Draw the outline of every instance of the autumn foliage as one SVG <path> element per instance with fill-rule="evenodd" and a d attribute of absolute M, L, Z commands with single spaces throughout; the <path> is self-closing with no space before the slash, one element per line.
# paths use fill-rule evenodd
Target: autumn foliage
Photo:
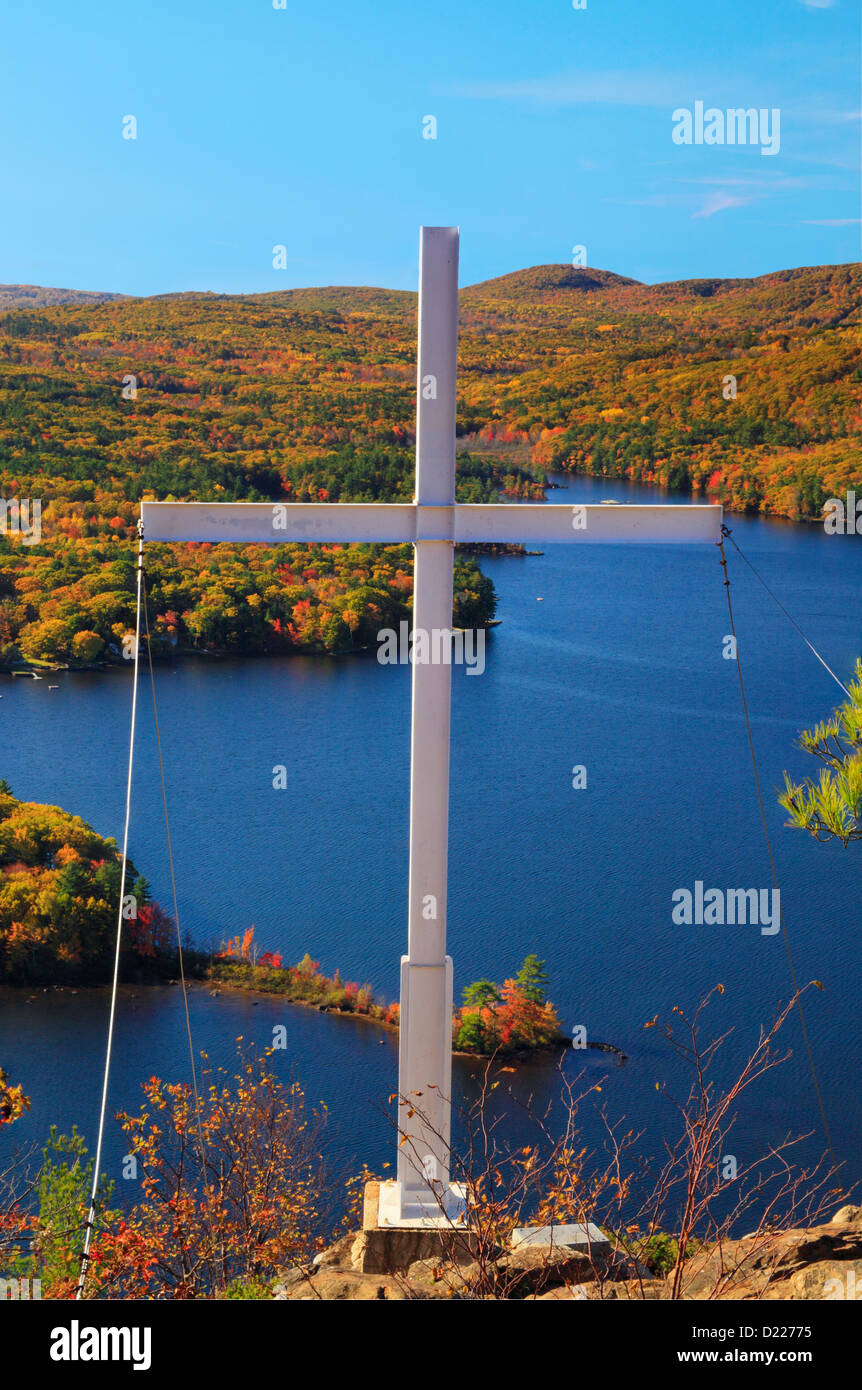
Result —
<path fill-rule="evenodd" d="M 561 1041 L 560 1022 L 554 1007 L 545 996 L 547 977 L 543 963 L 534 955 L 528 955 L 517 975 L 498 986 L 487 980 L 476 981 L 465 989 L 462 1007 L 455 1012 L 453 1019 L 453 1045 L 460 1050 L 485 1055 L 547 1048 Z"/>
<path fill-rule="evenodd" d="M 114 840 L 102 837 L 83 820 L 56 807 L 17 800 L 4 782 L 0 782 L 0 979 L 13 983 L 105 979 L 109 974 L 118 917 L 122 857 Z M 137 965 L 168 950 L 175 938 L 174 924 L 150 898 L 146 883 L 130 861 L 127 865 L 126 893 L 137 905 L 128 904 L 123 941 L 126 962 Z"/>
<path fill-rule="evenodd" d="M 370 985 L 342 979 L 338 969 L 331 978 L 321 971 L 319 962 L 306 953 L 296 965 L 284 965 L 281 953 L 266 951 L 259 952 L 254 941 L 254 925 L 242 934 L 228 940 L 215 955 L 209 973 L 211 979 L 225 985 L 283 995 L 294 1002 L 311 1005 L 321 1010 L 365 1016 L 379 1023 L 394 1025 L 398 1020 L 398 1003 L 384 1004 L 375 999 Z"/>
<path fill-rule="evenodd" d="M 234 1296 L 237 1283 L 247 1292 L 298 1260 L 308 1259 L 320 1244 L 320 1195 L 323 1179 L 318 1143 L 323 1116 L 308 1110 L 299 1085 L 278 1078 L 267 1055 L 259 1057 L 240 1049 L 237 1074 L 210 1070 L 205 1060 L 198 1099 L 191 1085 L 152 1078 L 143 1085 L 145 1102 L 139 1114 L 117 1116 L 127 1140 L 126 1173 L 136 1197 L 124 1211 L 115 1206 L 113 1185 L 102 1182 L 84 1292 L 85 1298 L 192 1299 Z M 52 1130 L 36 1185 L 37 1204 L 15 1203 L 3 1213 L 5 1268 L 42 1279 L 42 1297 L 73 1298 L 80 1268 L 81 1245 L 93 1168 L 80 1135 L 59 1136 Z"/>
<path fill-rule="evenodd" d="M 634 1148 L 639 1135 L 605 1118 L 605 1138 L 599 1150 L 588 1149 L 579 1126 L 579 1107 L 603 1088 L 595 1079 L 561 1073 L 562 1108 L 552 1129 L 545 1115 L 527 1115 L 535 1132 L 513 1144 L 499 1129 L 499 1108 L 489 1101 L 507 1069 L 488 1062 L 478 1093 L 459 1109 L 459 1141 L 450 1157 L 453 1176 L 467 1192 L 471 1246 L 469 1275 L 455 1256 L 464 1232 L 460 1221 L 444 1229 L 453 1259 L 443 1258 L 434 1280 L 451 1279 L 453 1297 L 504 1299 L 540 1296 L 552 1270 L 541 1262 L 525 1266 L 502 1257 L 515 1227 L 537 1223 L 586 1222 L 608 1235 L 614 1258 L 598 1257 L 587 1274 L 580 1259 L 572 1279 L 592 1279 L 591 1296 L 602 1297 L 607 1280 L 628 1279 L 626 1297 L 720 1298 L 780 1257 L 782 1232 L 813 1224 L 845 1189 L 824 1159 L 803 1169 L 793 1158 L 799 1135 L 754 1153 L 730 1180 L 723 1159 L 742 1093 L 788 1059 L 774 1041 L 800 996 L 783 1006 L 745 1061 L 720 1082 L 711 1074 L 716 1054 L 729 1035 L 705 1041 L 699 1036 L 704 1009 L 725 992 L 718 985 L 690 1018 L 677 1006 L 658 1028 L 682 1063 L 680 1093 L 656 1085 L 674 1117 L 656 1159 Z M 150 1077 L 140 1113 L 118 1115 L 125 1137 L 126 1209 L 119 1210 L 110 1181 L 101 1181 L 84 1296 L 96 1299 L 269 1299 L 278 1280 L 293 1270 L 313 1297 L 312 1259 L 327 1243 L 328 1222 L 334 1214 L 320 1151 L 323 1115 L 310 1111 L 296 1081 L 278 1076 L 274 1053 L 255 1056 L 239 1041 L 239 1062 L 233 1075 L 205 1064 L 196 1086 Z M 45 1298 L 68 1299 L 75 1294 L 93 1167 L 81 1135 L 52 1133 L 26 1200 L 0 1191 L 0 1249 L 7 1277 L 39 1278 Z M 346 1215 L 335 1235 L 351 1244 L 358 1227 L 362 1183 L 373 1176 L 366 1170 L 347 1185 Z M 514 982 L 529 1003 L 539 1007 L 542 964 L 529 956 Z M 0 1072 L 0 1118 L 15 1119 L 26 1103 Z M 736 1228 L 749 1232 L 734 1259 L 729 1243 Z M 663 1281 L 646 1294 L 643 1282 L 652 1274 Z M 472 1000 L 494 986 L 481 980 Z M 412 1296 L 409 1275 L 402 1280 L 405 1295 Z"/>
<path fill-rule="evenodd" d="M 21 661 L 119 661 L 134 602 L 134 530 L 141 496 L 220 501 L 409 501 L 413 491 L 415 295 L 385 291 L 341 289 L 239 297 L 188 296 L 11 309 L 0 314 L 0 496 L 43 499 L 41 544 L 0 533 L 0 665 Z M 458 499 L 468 502 L 542 496 L 543 469 L 557 468 L 681 489 L 717 498 L 733 508 L 796 518 L 818 518 L 824 501 L 859 485 L 860 271 L 857 266 L 805 267 L 741 281 L 716 279 L 647 286 L 601 271 L 545 265 L 462 291 L 458 417 Z M 412 582 L 410 547 L 162 545 L 148 563 L 155 650 L 342 651 L 374 641 L 377 631 L 408 616 Z M 473 560 L 459 560 L 454 622 L 469 627 L 494 617 L 494 591 Z M 136 399 L 122 398 L 122 378 L 131 371 L 138 381 Z M 736 381 L 734 396 L 722 394 L 728 375 Z"/>
<path fill-rule="evenodd" d="M 486 1056 L 546 1048 L 562 1041 L 559 1017 L 544 993 L 548 979 L 542 962 L 534 955 L 527 956 L 517 976 L 498 986 L 484 979 L 465 988 L 463 1005 L 453 1014 L 453 1044 L 458 1050 Z M 384 1025 L 399 1026 L 399 1003 L 387 1004 L 375 999 L 371 986 L 343 980 L 338 969 L 331 978 L 321 971 L 319 963 L 307 954 L 297 964 L 284 966 L 280 954 L 256 951 L 253 926 L 225 943 L 215 956 L 209 975 L 212 980 L 231 986 L 280 994 L 295 1002 L 304 1003 L 326 1011 L 362 1015 Z"/>

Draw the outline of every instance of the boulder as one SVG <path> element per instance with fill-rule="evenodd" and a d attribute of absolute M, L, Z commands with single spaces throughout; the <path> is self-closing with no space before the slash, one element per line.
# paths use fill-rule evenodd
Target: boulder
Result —
<path fill-rule="evenodd" d="M 300 1285 L 305 1285 L 315 1269 L 311 1265 L 289 1269 L 281 1275 L 279 1283 L 273 1287 L 273 1299 L 280 1300 L 293 1299 Z"/>
<path fill-rule="evenodd" d="M 587 1285 L 574 1285 L 570 1287 L 557 1287 L 535 1296 L 535 1301 L 566 1301 L 570 1300 L 587 1301 L 590 1296 L 587 1292 Z"/>
<path fill-rule="evenodd" d="M 803 1300 L 862 1301 L 862 1260 L 826 1260 L 814 1263 L 796 1271 L 787 1282 L 784 1297 Z M 775 1284 L 776 1298 L 783 1284 Z"/>
<path fill-rule="evenodd" d="M 409 1296 L 402 1285 L 392 1278 L 370 1277 L 351 1271 L 325 1267 L 315 1271 L 288 1285 L 283 1283 L 277 1297 L 290 1301 L 406 1301 Z"/>
<path fill-rule="evenodd" d="M 315 1268 L 332 1267 L 348 1267 L 350 1263 L 351 1251 L 356 1239 L 355 1233 L 351 1232 L 341 1238 L 331 1246 L 317 1254 L 312 1261 Z"/>
<path fill-rule="evenodd" d="M 474 1297 L 472 1271 L 475 1266 L 463 1266 L 449 1262 L 443 1263 L 431 1259 L 414 1262 L 407 1271 L 405 1281 L 410 1296 L 434 1299 L 470 1299 Z"/>
<path fill-rule="evenodd" d="M 667 1291 L 664 1281 L 656 1278 L 610 1280 L 583 1286 L 588 1298 L 594 1301 L 652 1301 L 665 1299 Z"/>

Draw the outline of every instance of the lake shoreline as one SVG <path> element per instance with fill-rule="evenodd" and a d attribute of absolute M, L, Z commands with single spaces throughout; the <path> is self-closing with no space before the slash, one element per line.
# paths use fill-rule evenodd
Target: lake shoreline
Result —
<path fill-rule="evenodd" d="M 398 1024 L 362 1011 L 317 1003 L 312 1000 L 293 997 L 284 990 L 262 988 L 218 975 L 190 973 L 186 970 L 186 989 L 216 998 L 223 994 L 240 994 L 261 1000 L 281 999 L 286 1004 L 304 1008 L 324 1016 L 355 1020 L 397 1037 L 399 1033 Z M 486 1053 L 453 1048 L 452 1055 L 462 1060 L 487 1062 L 496 1060 L 505 1064 L 555 1058 L 570 1050 L 577 1050 L 568 1035 L 561 1033 L 552 1043 L 528 1048 L 523 1047 Z M 89 992 L 110 991 L 110 981 L 83 980 L 76 983 L 58 983 L 2 981 L 0 991 L 7 990 L 19 996 L 29 990 L 35 1000 L 37 994 L 59 993 L 74 996 Z M 135 980 L 121 980 L 119 990 L 135 998 L 135 991 L 159 986 L 181 988 L 181 979 L 175 974 L 166 974 Z M 618 1066 L 628 1061 L 627 1054 L 613 1044 L 601 1042 L 586 1042 L 583 1049 L 613 1054 Z"/>
<path fill-rule="evenodd" d="M 399 1004 L 386 1005 L 375 999 L 370 987 L 343 986 L 338 971 L 332 980 L 319 974 L 309 955 L 296 967 L 254 963 L 248 960 L 213 957 L 198 951 L 185 951 L 183 957 L 186 989 L 204 991 L 213 999 L 228 992 L 266 999 L 281 998 L 286 1004 L 297 1005 L 324 1015 L 361 1020 L 395 1036 L 399 1033 Z M 500 1045 L 490 1052 L 453 1047 L 453 1056 L 480 1061 L 524 1062 L 541 1056 L 554 1057 L 576 1045 L 561 1029 L 551 1040 L 533 1044 Z M 20 994 L 66 993 L 73 996 L 88 990 L 110 990 L 111 978 L 81 972 L 80 976 L 53 981 L 44 976 L 28 980 L 3 980 L 2 987 Z M 182 987 L 177 956 L 158 956 L 137 962 L 137 979 L 127 977 L 136 967 L 126 958 L 126 978 L 119 981 L 120 990 L 148 989 L 154 986 Z M 610 1043 L 585 1043 L 584 1047 L 613 1053 L 620 1064 L 627 1060 L 625 1053 Z M 322 999 L 303 997 L 303 990 L 326 991 Z M 345 996 L 342 1003 L 328 1002 L 334 992 Z M 367 996 L 356 1003 L 359 993 Z"/>
<path fill-rule="evenodd" d="M 734 508 L 706 491 L 670 489 L 660 484 L 581 470 L 555 468 L 552 473 L 568 479 L 584 478 L 606 482 L 609 488 L 618 485 L 645 489 L 651 493 L 688 499 L 693 504 L 721 504 L 726 517 L 753 518 L 790 525 L 823 526 L 823 518 L 801 515 L 793 517 L 780 513 L 768 512 L 755 508 Z M 251 649 L 240 647 L 214 647 L 206 649 L 179 645 L 169 651 L 153 653 L 153 663 L 164 666 L 196 659 L 213 661 L 263 659 L 288 656 L 337 658 L 366 655 L 376 650 L 369 643 L 336 651 L 319 650 L 312 648 Z M 53 662 L 40 659 L 31 661 L 19 656 L 14 664 L 0 663 L 0 675 L 35 678 L 65 671 L 91 674 L 126 669 L 129 663 L 121 658 L 88 662 L 69 660 Z M 480 543 L 457 546 L 457 550 L 478 559 L 483 556 L 520 558 L 541 557 L 544 551 L 526 549 L 521 543 Z M 554 481 L 549 474 L 544 490 L 567 490 L 567 485 Z M 500 626 L 502 620 L 494 618 L 480 625 L 483 631 Z"/>

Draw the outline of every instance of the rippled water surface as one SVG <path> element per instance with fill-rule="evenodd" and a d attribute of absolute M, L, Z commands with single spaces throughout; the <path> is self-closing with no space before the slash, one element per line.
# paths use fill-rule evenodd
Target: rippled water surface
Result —
<path fill-rule="evenodd" d="M 499 592 L 501 625 L 490 638 L 483 676 L 454 675 L 449 939 L 458 990 L 481 974 L 502 980 L 532 950 L 545 958 L 562 1019 L 626 1051 L 626 1065 L 611 1067 L 600 1101 L 642 1130 L 653 1149 L 673 1117 L 655 1082 L 681 1083 L 661 1039 L 643 1021 L 675 1004 L 689 1005 L 719 980 L 726 992 L 710 1011 L 717 1031 L 733 1026 L 724 1063 L 737 1061 L 791 990 L 785 945 L 754 927 L 680 927 L 671 919 L 671 893 L 681 886 L 768 887 L 770 882 L 734 665 L 720 655 L 729 620 L 715 547 L 548 547 L 541 557 L 482 559 Z M 254 927 L 258 943 L 296 960 L 308 949 L 322 964 L 393 998 L 406 937 L 409 669 L 378 666 L 374 656 L 195 662 L 159 669 L 157 680 L 183 926 L 202 944 Z M 841 693 L 730 548 L 734 602 L 764 792 L 797 973 L 826 987 L 807 996 L 809 1031 L 837 1151 L 857 1176 L 862 1114 L 857 1080 L 862 1064 L 858 1011 L 862 849 L 819 845 L 787 827 L 773 795 L 785 768 L 801 775 L 814 767 L 793 745 L 799 729 L 825 716 Z M 218 1063 L 230 1063 L 237 1035 L 265 1046 L 277 1021 L 287 1024 L 289 1046 L 278 1062 L 331 1110 L 324 1147 L 334 1171 L 386 1161 L 393 1140 L 381 1107 L 396 1083 L 394 1039 L 356 1020 L 327 1018 L 300 1008 L 197 988 L 190 1003 L 195 1040 Z M 108 834 L 121 834 L 130 700 L 129 673 L 61 673 L 56 692 L 46 682 L 2 679 L 3 773 L 19 797 L 60 804 Z M 51 1121 L 95 1135 L 108 1000 L 101 991 L 0 993 L 0 1058 L 32 1096 L 32 1111 L 16 1128 L 16 1138 L 43 1137 Z M 862 648 L 862 543 L 789 523 L 731 518 L 735 538 L 844 681 Z M 144 1076 L 188 1074 L 180 992 L 167 987 L 123 989 L 111 1093 L 112 1109 L 135 1106 Z M 735 1141 L 742 1161 L 789 1130 L 818 1130 L 819 1116 L 797 1020 L 785 1028 L 791 1059 L 745 1099 Z M 141 703 L 131 852 L 165 906 L 170 898 L 152 726 L 146 698 Z M 657 494 L 608 480 L 566 479 L 551 500 L 657 500 Z M 541 1105 L 559 1086 L 552 1066 L 536 1063 L 513 1078 L 518 1097 Z M 469 1095 L 475 1068 L 457 1064 L 456 1089 Z M 123 1145 L 111 1134 L 107 1166 L 116 1176 Z M 287 765 L 288 790 L 272 790 L 272 768 Z M 587 766 L 588 789 L 572 790 L 573 765 Z M 606 1055 L 589 1055 L 590 1077 L 609 1069 Z"/>

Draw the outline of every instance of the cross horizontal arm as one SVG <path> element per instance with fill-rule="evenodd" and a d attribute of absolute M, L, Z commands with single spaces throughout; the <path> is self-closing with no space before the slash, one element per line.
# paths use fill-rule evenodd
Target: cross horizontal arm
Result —
<path fill-rule="evenodd" d="M 723 511 L 721 505 L 689 505 L 591 504 L 582 506 L 534 504 L 482 505 L 461 505 L 455 509 L 455 542 L 474 542 L 614 543 L 695 543 L 719 540 Z"/>
<path fill-rule="evenodd" d="M 620 542 L 691 543 L 718 541 L 722 519 L 721 505 L 687 505 L 593 504 L 580 506 L 536 504 L 466 504 L 453 507 L 378 503 L 188 503 L 143 501 L 141 511 L 145 540 L 225 543 L 352 542 L 405 543 L 423 539 L 473 543 L 481 542 L 606 543 Z"/>
<path fill-rule="evenodd" d="M 412 504 L 304 503 L 278 504 L 262 503 L 188 503 L 142 501 L 141 516 L 146 541 L 206 541 L 214 543 L 359 542 L 404 543 L 415 540 L 415 509 Z"/>

